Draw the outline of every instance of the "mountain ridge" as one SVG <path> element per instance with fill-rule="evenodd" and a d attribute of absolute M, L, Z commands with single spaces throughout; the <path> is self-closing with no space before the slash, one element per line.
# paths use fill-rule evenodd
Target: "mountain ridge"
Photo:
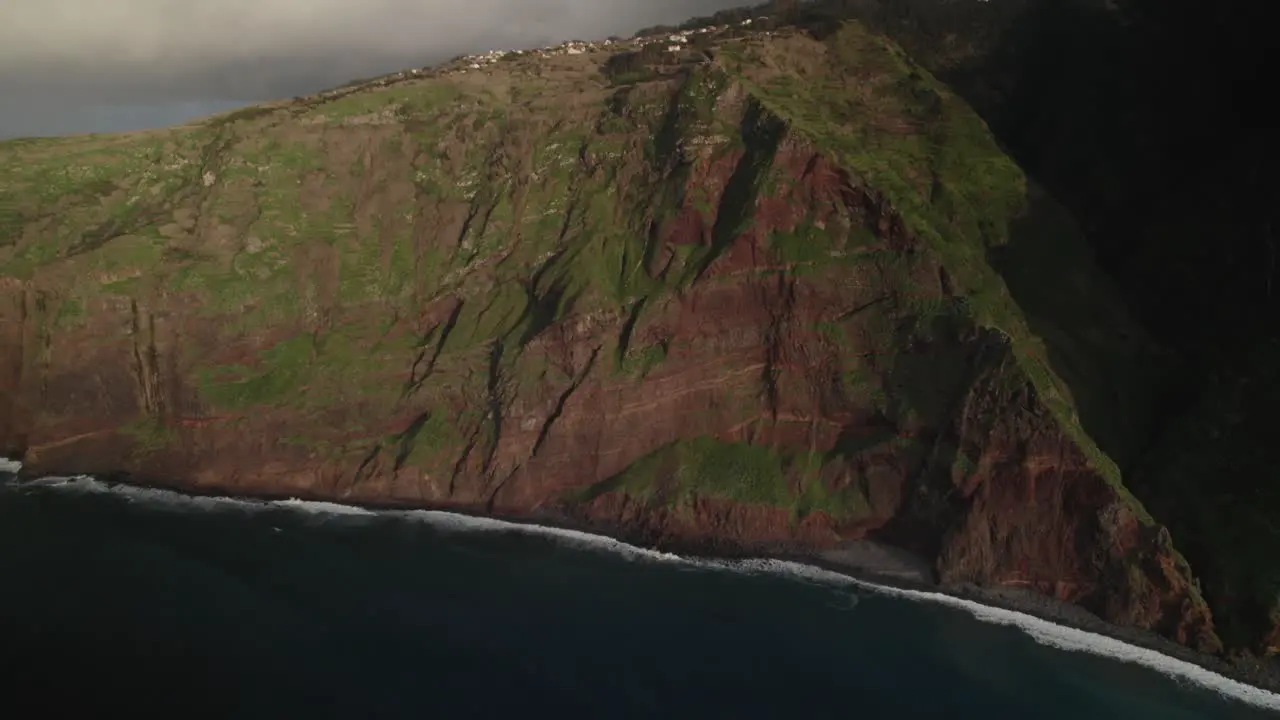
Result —
<path fill-rule="evenodd" d="M 607 64 L 615 49 L 530 58 L 518 54 L 421 77 L 414 73 L 304 101 L 239 111 L 178 129 L 139 136 L 0 145 L 29 175 L 0 186 L 10 246 L 2 245 L 4 346 L 13 348 L 0 363 L 0 446 L 22 454 L 29 472 L 125 472 L 141 480 L 206 491 L 297 492 L 333 499 L 414 503 L 506 514 L 546 509 L 668 537 L 823 546 L 873 534 L 935 558 L 946 583 L 1020 584 L 1212 653 L 1223 648 L 1191 570 L 1080 421 L 1078 407 L 1105 402 L 1121 419 L 1109 443 L 1119 449 L 1146 372 L 1157 358 L 1098 276 L 1066 215 L 999 150 L 982 120 L 896 47 L 850 24 L 821 41 L 792 30 L 722 38 L 701 49 L 640 42 L 634 63 Z M 1074 293 L 1080 307 L 1061 311 L 1062 293 Z"/>

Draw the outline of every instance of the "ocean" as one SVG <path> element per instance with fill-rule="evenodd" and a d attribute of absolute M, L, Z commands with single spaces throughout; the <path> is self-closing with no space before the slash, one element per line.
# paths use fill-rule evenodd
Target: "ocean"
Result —
<path fill-rule="evenodd" d="M 375 512 L 337 505 L 190 497 L 165 491 L 111 486 L 86 478 L 0 482 L 0 718 L 166 713 L 169 717 L 458 718 L 511 716 L 573 718 L 928 718 L 1247 719 L 1280 717 L 1280 697 L 1113 640 L 932 593 L 882 588 L 809 566 L 773 560 L 728 561 L 677 557 L 586 534 L 434 512 Z"/>

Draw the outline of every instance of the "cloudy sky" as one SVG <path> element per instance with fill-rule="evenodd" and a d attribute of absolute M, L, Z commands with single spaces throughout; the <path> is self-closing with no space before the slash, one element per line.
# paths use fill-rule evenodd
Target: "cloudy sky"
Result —
<path fill-rule="evenodd" d="M 629 34 L 646 25 L 679 21 L 723 8 L 754 3 L 750 0 L 0 0 L 0 137 L 120 130 L 170 124 L 255 101 L 287 97 L 330 87 L 352 79 L 443 61 L 459 54 L 493 49 L 537 47 L 569 39 L 592 39 Z"/>

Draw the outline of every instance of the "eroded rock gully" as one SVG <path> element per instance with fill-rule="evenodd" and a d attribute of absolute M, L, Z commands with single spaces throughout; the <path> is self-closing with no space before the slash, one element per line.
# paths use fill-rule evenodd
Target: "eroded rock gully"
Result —
<path fill-rule="evenodd" d="M 0 449 L 24 456 L 26 473 L 126 473 L 131 480 L 197 491 L 453 508 L 528 518 L 551 513 L 657 544 L 678 541 L 739 548 L 824 549 L 858 537 L 882 540 L 934 559 L 941 582 L 1022 587 L 1084 606 L 1114 623 L 1149 629 L 1200 650 L 1221 650 L 1210 614 L 1196 593 L 1189 571 L 1159 527 L 1140 520 L 1132 506 L 1091 464 L 1045 408 L 1003 337 L 966 319 L 936 257 L 907 231 L 887 203 L 802 141 L 787 136 L 769 153 L 780 180 L 754 198 L 725 199 L 745 153 L 695 156 L 687 180 L 723 211 L 732 202 L 749 203 L 751 227 L 727 237 L 722 223 L 687 197 L 671 221 L 654 228 L 660 242 L 650 262 L 657 272 L 683 246 L 714 248 L 714 258 L 689 286 L 649 297 L 633 312 L 598 310 L 559 317 L 524 343 L 496 340 L 464 358 L 440 354 L 467 298 L 446 296 L 391 324 L 391 335 L 436 328 L 383 382 L 406 390 L 398 402 L 380 406 L 354 391 L 342 402 L 317 411 L 282 405 L 233 414 L 210 407 L 200 394 L 196 360 L 208 353 L 251 360 L 300 330 L 288 325 L 242 335 L 234 346 L 218 345 L 215 321 L 177 297 L 102 306 L 78 329 L 55 329 L 49 290 L 38 281 L 0 280 Z M 609 488 L 607 482 L 664 446 L 703 437 L 820 457 L 817 479 L 787 471 L 787 483 L 817 482 L 825 498 L 849 488 L 858 501 L 844 512 L 756 504 L 679 487 L 679 467 L 657 467 L 651 489 Z M 844 238 L 824 251 L 842 261 L 820 263 L 780 253 L 769 238 L 804 226 Z M 616 356 L 650 351 L 661 357 L 640 373 L 619 369 Z M 420 453 L 433 417 L 456 430 Z M 366 323 L 383 322 L 381 307 L 334 310 Z M 376 419 L 360 432 L 337 438 L 332 431 L 357 416 Z M 284 442 L 312 431 L 334 440 L 321 449 Z"/>

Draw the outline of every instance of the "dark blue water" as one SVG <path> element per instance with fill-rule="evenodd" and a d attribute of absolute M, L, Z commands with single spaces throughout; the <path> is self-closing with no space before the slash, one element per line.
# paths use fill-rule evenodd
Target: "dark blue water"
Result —
<path fill-rule="evenodd" d="M 982 623 L 961 610 L 768 573 L 750 573 L 653 560 L 524 532 L 479 531 L 406 517 L 338 515 L 294 509 L 85 490 L 0 486 L 0 718 L 60 716 L 66 711 L 171 713 L 174 717 L 397 717 L 736 718 L 1014 718 L 1233 719 L 1276 717 L 1269 712 L 1142 667 L 1041 645 L 1016 628 Z"/>

